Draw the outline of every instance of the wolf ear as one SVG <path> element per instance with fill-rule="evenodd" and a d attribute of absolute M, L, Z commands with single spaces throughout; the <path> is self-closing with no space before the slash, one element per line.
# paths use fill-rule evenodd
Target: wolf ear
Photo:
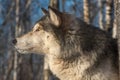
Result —
<path fill-rule="evenodd" d="M 50 20 L 53 22 L 51 23 L 57 27 L 59 27 L 61 24 L 62 23 L 61 16 L 60 14 L 62 13 L 57 10 L 49 6 L 49 8 L 48 6 L 49 12 Z"/>
<path fill-rule="evenodd" d="M 42 8 L 41 9 L 43 14 L 46 15 L 50 13 L 46 10 L 47 9 Z"/>

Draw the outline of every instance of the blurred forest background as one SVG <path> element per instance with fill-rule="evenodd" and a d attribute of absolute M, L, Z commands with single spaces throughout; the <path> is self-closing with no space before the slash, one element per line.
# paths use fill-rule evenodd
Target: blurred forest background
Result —
<path fill-rule="evenodd" d="M 17 53 L 13 48 L 11 45 L 11 40 L 16 37 L 26 33 L 30 30 L 33 26 L 43 15 L 41 11 L 41 7 L 45 8 L 47 9 L 49 4 L 51 0 L 0 0 L 0 80 L 46 80 L 48 79 L 43 79 L 44 73 L 43 75 L 44 69 L 44 63 L 45 61 L 44 56 L 35 54 L 29 54 L 25 55 L 17 54 Z M 91 24 L 101 29 L 107 31 L 113 38 L 117 38 L 116 37 L 117 32 L 116 21 L 114 18 L 115 14 L 114 16 L 115 10 L 114 12 L 115 7 L 114 6 L 115 2 L 112 0 L 57 0 L 57 1 L 58 9 L 62 12 L 67 12 L 81 18 L 81 19 L 85 21 L 89 24 Z M 54 1 L 56 1 L 56 0 L 52 0 Z"/>

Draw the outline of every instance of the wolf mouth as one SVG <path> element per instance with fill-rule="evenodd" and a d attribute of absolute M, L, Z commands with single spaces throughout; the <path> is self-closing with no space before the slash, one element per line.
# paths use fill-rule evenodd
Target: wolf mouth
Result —
<path fill-rule="evenodd" d="M 26 50 L 18 49 L 16 50 L 20 53 L 27 53 L 27 51 Z"/>
<path fill-rule="evenodd" d="M 33 48 L 34 47 L 26 49 L 22 49 L 16 48 L 16 50 L 20 53 L 28 53 L 30 49 L 31 51 Z"/>

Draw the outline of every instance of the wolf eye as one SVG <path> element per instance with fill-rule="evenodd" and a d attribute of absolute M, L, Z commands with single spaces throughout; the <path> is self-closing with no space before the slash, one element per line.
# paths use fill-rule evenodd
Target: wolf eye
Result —
<path fill-rule="evenodd" d="M 41 31 L 43 28 L 44 27 L 40 24 L 36 24 L 33 29 L 33 32 Z"/>
<path fill-rule="evenodd" d="M 35 29 L 33 27 L 33 32 L 37 32 L 41 30 L 42 28 L 39 27 Z"/>
<path fill-rule="evenodd" d="M 40 31 L 40 28 L 39 28 L 34 31 Z"/>

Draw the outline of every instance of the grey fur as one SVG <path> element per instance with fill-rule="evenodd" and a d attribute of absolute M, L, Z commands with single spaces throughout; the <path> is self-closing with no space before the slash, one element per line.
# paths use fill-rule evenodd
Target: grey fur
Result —
<path fill-rule="evenodd" d="M 47 57 L 48 55 L 50 69 L 54 75 L 58 77 L 61 80 L 118 80 L 118 54 L 116 41 L 111 38 L 111 36 L 105 32 L 91 25 L 89 25 L 83 21 L 78 18 L 77 18 L 72 15 L 64 13 L 62 13 L 58 11 L 53 9 L 53 10 L 57 15 L 62 22 L 59 23 L 59 26 L 56 27 L 51 21 L 48 14 L 42 17 L 37 23 L 38 24 L 42 25 L 44 31 L 50 34 L 52 34 L 55 46 L 50 52 L 49 48 L 51 47 L 43 49 L 42 48 L 46 42 L 44 41 L 42 41 L 42 47 L 40 47 L 40 52 L 46 53 L 45 54 Z M 18 41 L 23 39 L 23 37 L 21 37 L 17 39 Z M 47 36 L 47 37 L 49 41 L 49 36 Z M 29 32 L 35 34 L 34 33 L 36 32 Z M 48 52 L 44 52 L 47 51 L 48 49 Z M 29 35 L 29 33 L 28 34 L 25 35 Z M 33 42 L 29 43 L 32 44 L 32 43 Z M 51 45 L 53 44 L 51 43 L 50 43 Z M 55 50 L 53 50 L 53 49 L 57 49 Z"/>

